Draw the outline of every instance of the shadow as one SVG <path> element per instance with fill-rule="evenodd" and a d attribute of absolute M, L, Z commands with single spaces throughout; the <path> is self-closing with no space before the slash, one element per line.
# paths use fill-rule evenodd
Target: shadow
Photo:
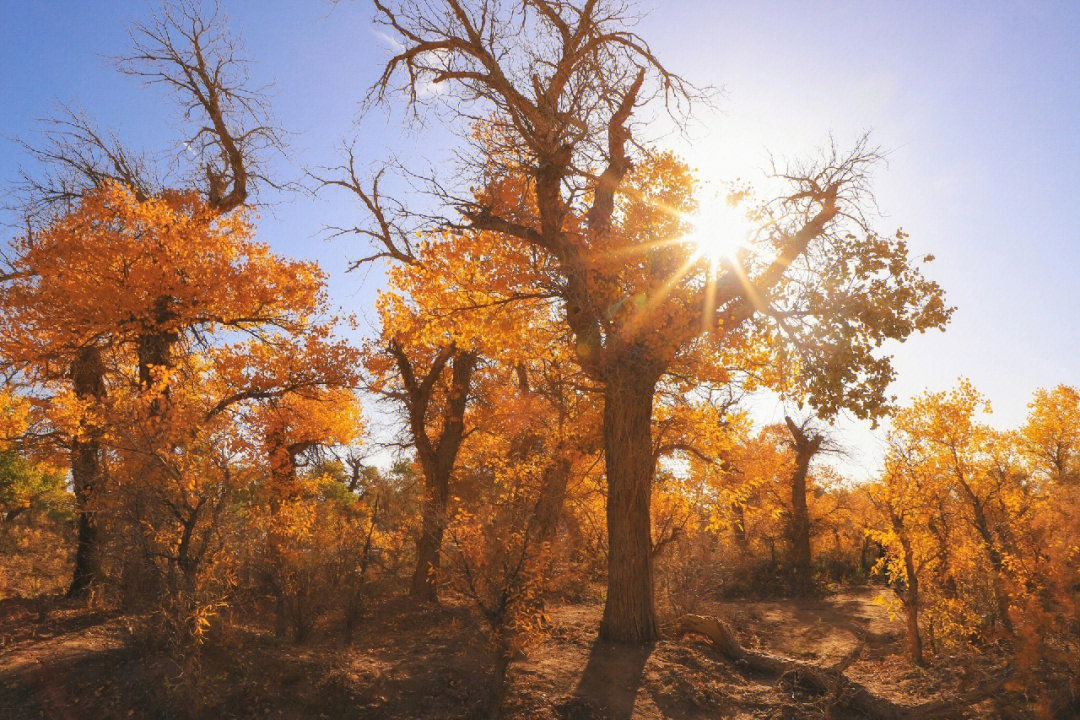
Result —
<path fill-rule="evenodd" d="M 586 666 L 571 698 L 559 707 L 561 720 L 629 720 L 632 715 L 636 696 L 642 680 L 643 670 L 655 646 L 630 646 L 611 644 L 596 640 L 591 648 Z"/>
<path fill-rule="evenodd" d="M 406 600 L 378 608 L 365 622 L 368 632 L 360 635 L 350 646 L 347 656 L 365 661 L 355 681 L 347 688 L 354 698 L 354 704 L 363 705 L 361 717 L 365 720 L 387 720 L 399 718 L 483 718 L 490 697 L 494 654 L 475 616 L 466 605 L 419 603 Z"/>
<path fill-rule="evenodd" d="M 882 608 L 875 606 L 870 592 L 845 592 L 818 597 L 780 599 L 732 604 L 730 618 L 735 628 L 751 635 L 751 639 L 742 638 L 743 643 L 758 644 L 767 651 L 798 659 L 814 656 L 819 660 L 836 659 L 860 642 L 865 644 L 864 653 L 889 653 L 902 638 L 903 630 L 887 617 Z"/>
<path fill-rule="evenodd" d="M 895 630 L 876 632 L 871 629 L 874 624 L 872 619 L 867 613 L 867 604 L 866 600 L 825 598 L 820 600 L 796 604 L 792 609 L 793 618 L 806 625 L 813 625 L 818 632 L 815 638 L 812 634 L 809 639 L 818 639 L 828 632 L 829 627 L 848 632 L 855 636 L 864 639 L 870 646 L 880 646 L 894 641 L 899 638 Z"/>
<path fill-rule="evenodd" d="M 153 696 L 156 683 L 131 681 L 127 678 L 140 677 L 141 659 L 129 648 L 112 648 L 104 650 L 87 650 L 55 658 L 46 657 L 34 665 L 13 670 L 8 668 L 0 669 L 0 716 L 8 720 L 27 720 L 43 718 L 56 718 L 64 720 L 98 720 L 104 717 L 119 717 L 119 707 L 131 708 L 135 716 L 149 718 L 165 717 L 161 700 Z"/>
<path fill-rule="evenodd" d="M 139 645 L 106 648 L 82 647 L 61 655 L 39 652 L 36 662 L 14 669 L 0 666 L 0 719 L 5 720 L 105 720 L 135 718 L 142 720 L 178 720 L 280 718 L 333 718 L 337 720 L 372 720 L 342 677 L 329 673 L 331 659 L 294 646 L 210 648 L 199 654 L 197 663 L 188 664 L 161 651 Z M 425 717 L 419 714 L 401 713 L 389 717 Z M 445 712 L 426 717 L 455 717 Z"/>
<path fill-rule="evenodd" d="M 0 599 L 0 647 L 30 640 L 41 640 L 79 632 L 100 624 L 120 614 L 114 609 L 97 609 L 88 607 L 85 601 L 66 598 L 62 595 L 47 594 L 33 597 L 16 597 Z"/>

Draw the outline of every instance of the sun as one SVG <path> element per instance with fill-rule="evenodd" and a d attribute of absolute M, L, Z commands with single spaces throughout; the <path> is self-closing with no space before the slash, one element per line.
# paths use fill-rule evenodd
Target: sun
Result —
<path fill-rule="evenodd" d="M 753 234 L 753 227 L 743 206 L 732 202 L 727 197 L 715 196 L 702 202 L 698 211 L 690 218 L 691 226 L 689 237 L 696 248 L 697 255 L 708 260 L 714 266 L 728 263 L 735 260 L 739 250 L 748 246 Z"/>

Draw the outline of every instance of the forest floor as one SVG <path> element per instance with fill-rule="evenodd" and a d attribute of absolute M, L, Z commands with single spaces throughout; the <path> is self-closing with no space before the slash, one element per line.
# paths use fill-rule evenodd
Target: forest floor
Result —
<path fill-rule="evenodd" d="M 48 718 L 105 720 L 109 718 L 478 718 L 487 699 L 491 654 L 475 621 L 464 606 L 448 603 L 438 608 L 418 609 L 399 603 L 374 610 L 358 627 L 350 644 L 323 639 L 301 644 L 285 642 L 262 630 L 235 630 L 208 643 L 199 660 L 182 666 L 138 640 L 137 620 L 52 597 L 0 601 L 0 719 Z M 596 642 L 601 606 L 593 603 L 549 606 L 549 628 L 544 638 L 514 660 L 510 668 L 503 717 L 561 720 L 693 718 L 833 718 L 826 698 L 810 696 L 789 682 L 754 675 L 723 659 L 703 639 L 674 637 L 669 629 L 654 647 L 634 650 Z M 949 668 L 916 669 L 902 657 L 903 626 L 875 598 L 880 590 L 866 587 L 812 599 L 713 603 L 700 611 L 726 617 L 744 646 L 826 666 L 835 664 L 863 640 L 865 648 L 845 674 L 876 694 L 909 705 L 959 690 L 972 680 Z M 1009 717 L 988 701 L 956 717 Z"/>

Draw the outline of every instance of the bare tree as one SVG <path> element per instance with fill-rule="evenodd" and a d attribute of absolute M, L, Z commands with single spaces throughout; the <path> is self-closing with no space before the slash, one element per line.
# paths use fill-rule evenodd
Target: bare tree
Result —
<path fill-rule="evenodd" d="M 39 142 L 35 144 L 25 140 L 19 141 L 38 166 L 34 172 L 22 171 L 21 194 L 23 198 L 23 209 L 30 224 L 48 222 L 55 214 L 65 212 L 88 191 L 115 182 L 127 187 L 140 199 L 148 198 L 160 185 L 154 166 L 145 155 L 137 153 L 125 146 L 115 134 L 97 129 L 84 111 L 64 105 L 55 117 L 45 120 Z"/>
<path fill-rule="evenodd" d="M 267 150 L 281 150 L 283 133 L 272 124 L 265 93 L 250 87 L 249 61 L 243 58 L 239 41 L 227 32 L 226 19 L 216 5 L 205 15 L 196 4 L 181 0 L 164 8 L 151 22 L 134 24 L 131 31 L 132 52 L 117 61 L 121 72 L 173 90 L 186 119 L 195 130 L 183 143 L 184 152 L 194 158 L 194 175 L 188 182 L 204 193 L 209 204 L 223 213 L 246 202 L 260 183 L 274 185 L 260 169 L 260 161 Z"/>
<path fill-rule="evenodd" d="M 261 169 L 267 151 L 281 151 L 283 134 L 272 122 L 265 93 L 250 88 L 249 60 L 244 59 L 239 41 L 229 34 L 224 16 L 215 5 L 208 13 L 186 0 L 168 4 L 148 22 L 131 25 L 131 51 L 115 61 L 119 72 L 171 89 L 192 133 L 178 142 L 173 160 L 163 153 L 150 154 L 133 151 L 113 132 L 97 129 L 85 111 L 63 106 L 55 117 L 46 119 L 39 142 L 21 141 L 38 168 L 23 172 L 22 191 L 28 216 L 43 222 L 67 209 L 89 191 L 114 181 L 128 188 L 141 200 L 169 188 L 196 188 L 211 206 L 225 213 L 247 202 L 261 185 L 275 185 Z"/>

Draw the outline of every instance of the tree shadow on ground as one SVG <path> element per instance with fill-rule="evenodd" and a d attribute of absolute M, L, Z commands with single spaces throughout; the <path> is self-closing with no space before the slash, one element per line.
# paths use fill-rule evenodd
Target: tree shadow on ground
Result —
<path fill-rule="evenodd" d="M 571 697 L 558 708 L 563 720 L 592 720 L 600 718 L 607 720 L 629 720 L 633 713 L 635 699 L 642 682 L 643 670 L 655 646 L 629 646 L 612 644 L 596 640 L 591 648 L 586 666 Z"/>
<path fill-rule="evenodd" d="M 33 639 L 39 640 L 79 632 L 98 625 L 118 615 L 115 610 L 89 609 L 85 601 L 68 599 L 61 595 L 44 594 L 34 597 L 16 597 L 0 599 L 0 650 L 15 643 Z"/>
<path fill-rule="evenodd" d="M 92 719 L 104 717 L 120 717 L 122 707 L 142 717 L 166 718 L 159 698 L 155 697 L 157 682 L 135 682 L 132 678 L 139 677 L 141 661 L 130 648 L 109 648 L 99 650 L 89 649 L 56 658 L 47 658 L 35 666 L 11 670 L 7 668 L 0 670 L 0 716 L 8 720 L 47 718 Z"/>

